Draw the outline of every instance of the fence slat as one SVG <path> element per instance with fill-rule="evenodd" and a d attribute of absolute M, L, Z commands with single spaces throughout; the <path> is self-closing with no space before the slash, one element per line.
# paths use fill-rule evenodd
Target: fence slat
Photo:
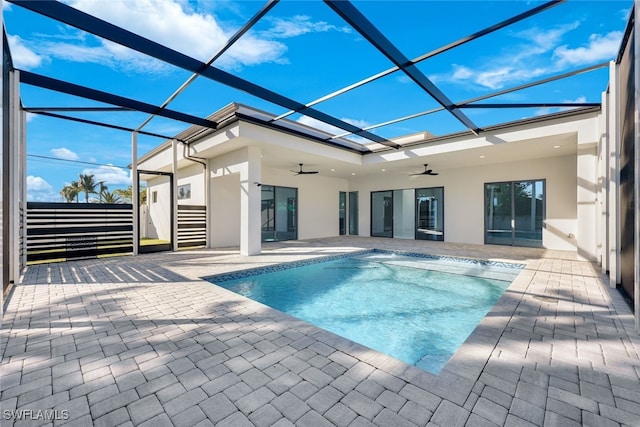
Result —
<path fill-rule="evenodd" d="M 178 239 L 177 244 L 178 248 L 198 247 L 206 245 L 206 206 L 200 205 L 178 205 L 178 210 L 177 214 L 178 220 Z"/>

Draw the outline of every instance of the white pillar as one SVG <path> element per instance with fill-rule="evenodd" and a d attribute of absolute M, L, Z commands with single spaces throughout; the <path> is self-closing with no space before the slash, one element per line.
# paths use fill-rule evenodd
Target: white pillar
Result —
<path fill-rule="evenodd" d="M 172 174 L 173 174 L 171 182 L 172 184 L 171 195 L 172 193 L 172 198 L 171 202 L 172 206 L 171 212 L 172 212 L 171 218 L 172 224 L 171 228 L 172 230 L 172 234 L 171 238 L 173 251 L 178 251 L 178 237 L 177 239 L 178 231 L 178 215 L 177 208 L 178 210 L 177 193 L 177 183 L 178 179 L 177 172 L 178 171 L 177 164 L 177 140 L 172 138 Z"/>
<path fill-rule="evenodd" d="M 2 147 L 0 147 L 0 285 L 2 289 L 0 293 L 0 323 L 2 318 L 4 301 L 3 297 L 4 291 L 4 285 L 9 279 L 5 277 L 4 266 L 8 261 L 5 257 L 5 246 L 7 243 L 4 238 L 5 225 L 5 219 L 9 213 L 4 211 L 4 201 L 7 196 L 9 183 L 6 180 L 4 165 L 5 147 L 8 143 L 2 136 Z M 4 135 L 4 119 L 5 109 L 9 107 L 4 104 L 4 94 L 0 93 L 0 134 Z M 3 81 L 4 77 L 4 69 L 7 64 L 4 60 L 4 40 L 0 48 L 0 79 L 0 87 L 4 87 Z M 0 11 L 0 24 L 3 24 L 3 13 Z M 0 38 L 4 38 L 3 34 Z"/>
<path fill-rule="evenodd" d="M 610 64 L 609 114 L 608 135 L 609 148 L 608 153 L 608 194 L 609 198 L 608 202 L 609 222 L 608 226 L 609 232 L 609 281 L 610 287 L 615 288 L 621 280 L 619 267 L 620 263 L 620 257 L 619 238 L 620 230 L 618 218 L 619 192 L 620 183 L 619 178 L 619 158 L 618 153 L 620 152 L 619 123 L 620 119 L 619 96 L 619 87 L 618 68 L 613 60 Z"/>
<path fill-rule="evenodd" d="M 256 183 L 261 183 L 261 152 L 259 147 L 248 146 L 247 149 L 247 159 L 240 169 L 241 212 L 240 231 L 240 254 L 247 256 L 260 254 L 261 250 L 261 188 Z"/>
<path fill-rule="evenodd" d="M 204 185 L 204 202 L 206 211 L 205 228 L 205 248 L 212 248 L 211 229 L 212 224 L 211 220 L 212 214 L 211 203 L 212 199 L 210 182 L 211 184 L 210 169 L 210 160 L 208 159 L 203 161 L 205 162 L 203 173 Z"/>
<path fill-rule="evenodd" d="M 602 110 L 600 124 L 600 142 L 598 148 L 598 169 L 597 173 L 599 178 L 598 183 L 597 207 L 598 247 L 598 253 L 602 275 L 606 273 L 609 269 L 609 265 L 608 246 L 609 242 L 608 237 L 608 216 L 609 212 L 608 205 L 608 181 L 609 177 L 608 160 L 608 153 L 609 137 L 606 131 L 609 111 L 609 105 L 607 92 L 603 92 L 601 98 Z"/>
<path fill-rule="evenodd" d="M 20 215 L 21 182 L 25 176 L 21 170 L 20 152 L 21 130 L 20 119 L 21 113 L 19 89 L 19 71 L 14 71 L 9 73 L 9 105 L 10 109 L 9 126 L 9 170 L 10 182 L 8 194 L 9 196 L 9 242 L 10 246 L 9 251 L 9 280 L 15 284 L 19 281 L 20 271 L 19 245 Z"/>
<path fill-rule="evenodd" d="M 133 216 L 133 255 L 138 255 L 139 251 L 139 186 L 137 162 L 137 132 L 132 132 L 132 161 L 131 165 L 132 183 L 132 194 Z"/>
<path fill-rule="evenodd" d="M 596 187 L 597 183 L 596 170 L 596 144 L 590 143 L 581 143 L 579 139 L 577 150 L 577 175 L 578 179 L 577 194 L 577 242 L 578 256 L 583 259 L 591 261 L 596 261 L 596 231 L 595 227 L 596 215 Z"/>

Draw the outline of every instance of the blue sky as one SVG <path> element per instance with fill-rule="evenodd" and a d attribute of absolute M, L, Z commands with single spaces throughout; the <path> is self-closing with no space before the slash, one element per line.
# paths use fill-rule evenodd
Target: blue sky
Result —
<path fill-rule="evenodd" d="M 454 102 L 464 100 L 616 58 L 632 1 L 571 1 L 418 64 L 420 69 Z M 321 1 L 282 1 L 214 65 L 300 102 L 306 103 L 391 67 L 391 63 Z M 191 74 L 18 7 L 4 3 L 3 13 L 15 67 L 158 105 L 188 78 Z M 28 200 L 60 201 L 59 190 L 82 173 L 90 173 L 114 190 L 130 184 L 130 173 L 125 167 L 131 162 L 130 133 L 29 114 L 28 123 Z M 64 0 L 67 4 L 204 61 L 208 59 L 233 33 L 264 5 L 259 1 L 164 0 Z M 533 1 L 353 1 L 354 5 L 410 59 L 541 4 Z M 372 83 L 317 105 L 317 109 L 363 127 L 434 108 L 439 105 L 399 71 Z M 495 98 L 491 102 L 599 102 L 608 80 L 608 70 L 604 69 Z M 204 117 L 235 100 L 279 115 L 286 109 L 201 77 L 171 104 L 169 108 Z M 447 113 L 442 112 L 375 129 L 375 133 L 388 138 L 426 130 L 438 135 L 464 130 L 463 126 Z M 98 103 L 23 85 L 20 92 L 25 107 L 98 106 Z M 553 112 L 558 109 L 464 110 L 480 127 Z M 75 113 L 79 117 L 135 128 L 147 118 L 145 113 L 125 112 Z M 189 125 L 157 117 L 144 130 L 169 135 L 177 134 Z M 163 141 L 157 138 L 140 137 L 140 156 Z M 309 117 L 292 114 L 291 119 L 326 128 Z"/>

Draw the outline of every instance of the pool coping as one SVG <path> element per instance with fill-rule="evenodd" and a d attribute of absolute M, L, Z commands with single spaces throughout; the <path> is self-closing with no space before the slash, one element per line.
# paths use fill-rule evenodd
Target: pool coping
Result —
<path fill-rule="evenodd" d="M 199 277 L 203 280 L 214 283 L 214 280 L 219 281 L 224 281 L 238 279 L 264 273 L 279 271 L 350 257 L 354 257 L 371 253 L 392 254 L 407 256 L 424 259 L 440 260 L 465 263 L 516 269 L 524 269 L 527 264 L 520 263 L 497 261 L 492 261 L 466 257 L 458 257 L 428 254 L 408 251 L 390 250 L 374 248 L 334 255 L 324 256 L 263 266 Z"/>

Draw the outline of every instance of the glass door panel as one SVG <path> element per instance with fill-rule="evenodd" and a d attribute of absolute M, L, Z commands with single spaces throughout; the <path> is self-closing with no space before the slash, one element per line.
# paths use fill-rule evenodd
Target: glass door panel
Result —
<path fill-rule="evenodd" d="M 486 205 L 485 216 L 485 228 L 486 226 L 485 240 L 487 244 L 493 244 L 512 245 L 513 241 L 512 210 L 512 206 L 511 183 L 485 184 L 485 201 Z"/>
<path fill-rule="evenodd" d="M 348 213 L 349 235 L 359 235 L 358 214 L 358 192 L 349 192 Z"/>
<path fill-rule="evenodd" d="M 514 245 L 521 246 L 542 247 L 543 202 L 543 181 L 525 181 L 513 183 L 514 205 Z"/>
<path fill-rule="evenodd" d="M 393 191 L 380 191 L 371 193 L 371 236 L 376 237 L 393 237 Z"/>
<path fill-rule="evenodd" d="M 405 190 L 393 190 L 393 237 L 398 238 L 413 239 L 415 236 L 415 213 L 414 206 L 415 204 L 414 189 L 409 189 Z"/>
<path fill-rule="evenodd" d="M 293 240 L 297 239 L 297 188 L 282 187 L 262 185 L 261 216 L 262 241 L 266 242 L 270 241 Z"/>
<path fill-rule="evenodd" d="M 140 197 L 140 208 L 138 236 L 139 253 L 149 253 L 173 250 L 174 219 L 173 204 L 173 175 L 169 173 L 138 170 L 139 183 L 146 182 L 146 204 Z"/>
<path fill-rule="evenodd" d="M 339 235 L 346 235 L 346 192 L 341 191 L 339 194 Z"/>
<path fill-rule="evenodd" d="M 276 217 L 275 226 L 276 230 L 275 238 L 277 241 L 286 240 L 293 240 L 297 239 L 297 189 L 285 187 L 276 187 L 275 197 L 276 203 Z"/>
<path fill-rule="evenodd" d="M 261 194 L 262 198 L 261 203 L 261 219 L 262 241 L 275 241 L 275 197 L 274 193 L 275 189 L 273 186 L 262 185 L 261 190 Z"/>
<path fill-rule="evenodd" d="M 424 188 L 415 190 L 415 204 L 416 215 L 415 238 L 418 240 L 427 240 L 444 241 L 444 187 L 437 188 Z"/>

